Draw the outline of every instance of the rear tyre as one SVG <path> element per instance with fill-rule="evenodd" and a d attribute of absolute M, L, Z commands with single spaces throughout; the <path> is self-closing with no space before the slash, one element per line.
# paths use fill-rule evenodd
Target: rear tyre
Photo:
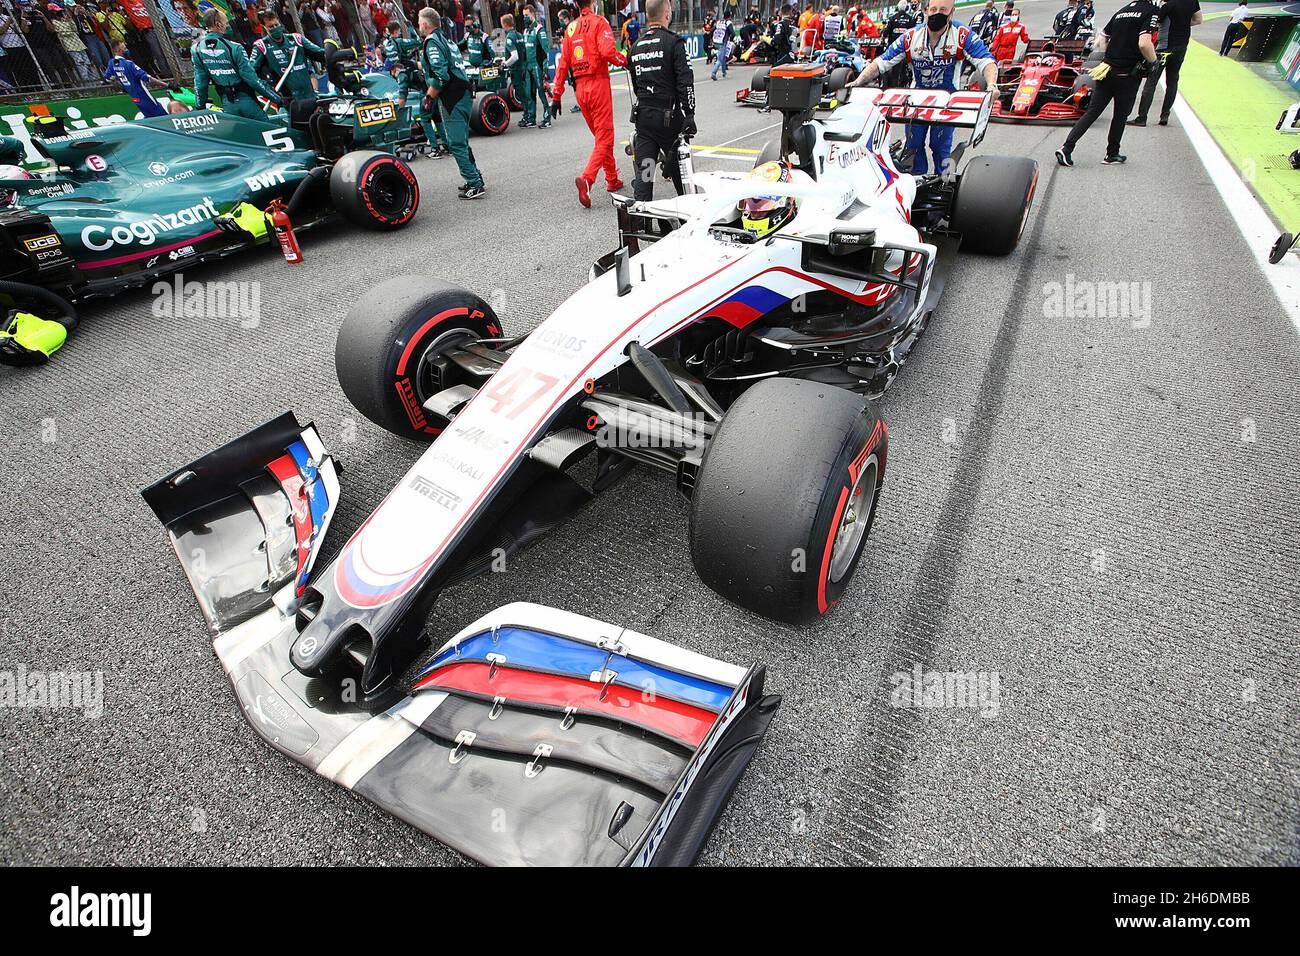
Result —
<path fill-rule="evenodd" d="M 1038 178 L 1038 165 L 1034 160 L 1023 157 L 995 156 L 980 156 L 971 160 L 962 174 L 957 187 L 950 224 L 961 236 L 962 251 L 991 255 L 1007 255 L 1016 247 L 1028 218 Z"/>
<path fill-rule="evenodd" d="M 419 205 L 419 187 L 416 178 L 406 163 L 394 156 L 383 152 L 359 150 L 343 155 L 330 171 L 329 186 L 334 207 L 349 221 L 364 228 L 379 231 L 395 230 L 406 226 L 414 217 Z"/>
<path fill-rule="evenodd" d="M 476 97 L 471 108 L 470 127 L 477 134 L 488 136 L 499 135 L 507 130 L 510 122 L 510 108 L 504 97 L 496 93 L 483 93 Z"/>
<path fill-rule="evenodd" d="M 805 380 L 779 378 L 761 381 L 742 394 L 727 412 L 704 457 L 692 494 L 689 540 L 693 564 L 704 583 L 730 601 L 769 618 L 794 623 L 815 619 L 833 608 L 854 573 L 874 518 L 886 460 L 887 436 L 884 424 L 867 410 L 865 398 L 842 389 Z"/>
<path fill-rule="evenodd" d="M 750 87 L 751 91 L 766 91 L 768 76 L 771 66 L 765 66 L 756 69 L 751 76 Z"/>
<path fill-rule="evenodd" d="M 427 277 L 400 276 L 388 279 L 372 289 L 354 305 L 341 326 L 336 341 L 336 375 L 345 394 L 354 407 L 372 421 L 396 435 L 427 442 L 442 432 L 441 420 L 431 420 L 422 403 L 437 392 L 462 382 L 463 372 L 444 357 L 448 351 L 479 338 L 499 337 L 502 328 L 491 307 L 476 294 Z"/>
<path fill-rule="evenodd" d="M 830 92 L 836 92 L 844 89 L 848 82 L 853 79 L 853 71 L 847 67 L 840 67 L 831 71 L 828 78 L 826 89 Z"/>
<path fill-rule="evenodd" d="M 523 109 L 523 104 L 517 93 L 513 83 L 508 83 L 503 94 L 504 98 L 508 104 L 511 112 L 521 112 Z"/>

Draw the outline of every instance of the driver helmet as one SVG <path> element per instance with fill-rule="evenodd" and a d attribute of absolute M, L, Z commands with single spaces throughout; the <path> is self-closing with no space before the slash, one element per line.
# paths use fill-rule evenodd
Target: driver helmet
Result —
<path fill-rule="evenodd" d="M 751 233 L 757 240 L 766 237 L 794 217 L 797 206 L 793 197 L 785 196 L 761 195 L 742 200 L 738 205 L 743 229 Z M 760 165 L 751 171 L 749 178 L 758 184 L 787 183 L 792 181 L 792 169 L 787 161 L 771 161 Z"/>
<path fill-rule="evenodd" d="M 26 169 L 18 165 L 0 165 L 0 207 L 6 207 L 12 205 L 18 196 L 16 190 L 2 187 L 3 181 L 10 180 L 30 180 L 34 178 Z"/>

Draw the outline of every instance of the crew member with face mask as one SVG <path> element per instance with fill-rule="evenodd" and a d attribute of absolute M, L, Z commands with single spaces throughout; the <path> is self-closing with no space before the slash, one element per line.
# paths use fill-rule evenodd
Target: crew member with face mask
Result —
<path fill-rule="evenodd" d="M 228 21 L 222 10 L 213 7 L 204 14 L 205 35 L 193 44 L 192 53 L 196 110 L 206 108 L 211 87 L 215 85 L 220 94 L 225 112 L 253 119 L 268 120 L 267 114 L 255 99 L 259 94 L 278 106 L 282 99 L 258 77 L 241 45 L 225 37 Z"/>
<path fill-rule="evenodd" d="M 305 116 L 312 112 L 317 94 L 312 82 L 314 75 L 308 60 L 315 60 L 324 66 L 325 50 L 297 33 L 289 33 L 284 28 L 275 12 L 268 10 L 259 15 L 265 35 L 254 42 L 251 62 L 254 70 L 271 81 L 283 99 L 290 99 L 305 104 L 296 108 Z"/>
<path fill-rule="evenodd" d="M 954 91 L 961 66 L 967 62 L 983 74 L 988 90 L 997 96 L 997 67 L 986 45 L 967 26 L 952 20 L 953 0 L 930 0 L 925 24 L 904 32 L 877 58 L 869 62 L 850 87 L 866 85 L 882 71 L 905 63 L 912 67 L 915 88 Z M 913 154 L 912 174 L 927 173 L 925 146 L 927 128 L 935 173 L 946 175 L 953 139 L 953 127 L 912 125 L 908 128 L 907 147 Z"/>
<path fill-rule="evenodd" d="M 995 31 L 991 45 L 992 56 L 997 62 L 1015 60 L 1019 45 L 1022 41 L 1027 46 L 1031 38 L 1027 28 L 1020 21 L 1020 15 L 1018 10 L 1013 10 L 1008 20 Z"/>
<path fill-rule="evenodd" d="M 536 8 L 531 3 L 524 5 L 523 14 L 525 28 L 523 36 L 524 73 L 526 85 L 521 92 L 524 105 L 524 117 L 520 127 L 536 127 L 544 130 L 552 125 L 548 98 L 546 94 L 546 68 L 549 61 L 550 47 L 546 29 L 539 21 Z M 540 125 L 537 121 L 537 100 L 541 101 L 542 116 Z"/>
<path fill-rule="evenodd" d="M 483 33 L 481 24 L 475 16 L 467 21 L 467 35 L 461 45 L 468 65 L 476 68 L 481 67 L 491 59 L 491 50 Z"/>

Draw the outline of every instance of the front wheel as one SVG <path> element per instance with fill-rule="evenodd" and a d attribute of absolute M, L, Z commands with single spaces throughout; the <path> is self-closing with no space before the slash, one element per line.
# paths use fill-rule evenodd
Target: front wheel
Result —
<path fill-rule="evenodd" d="M 988 255 L 1007 255 L 1016 247 L 1026 224 L 1037 184 L 1039 169 L 1036 161 L 1023 157 L 997 156 L 973 158 L 961 175 L 957 186 L 950 223 L 953 230 L 961 235 L 961 250 Z"/>
<path fill-rule="evenodd" d="M 379 231 L 395 230 L 406 226 L 414 218 L 419 205 L 419 187 L 415 176 L 405 162 L 391 154 L 375 151 L 359 150 L 342 155 L 330 171 L 329 183 L 331 198 L 335 209 L 349 221 L 364 228 Z"/>
<path fill-rule="evenodd" d="M 463 382 L 464 373 L 445 357 L 448 351 L 479 339 L 500 337 L 502 328 L 490 305 L 473 293 L 427 277 L 397 276 L 377 285 L 352 307 L 336 338 L 336 372 L 343 391 L 353 406 L 370 420 L 398 436 L 429 442 L 442 432 L 442 420 L 432 420 L 422 406 L 433 394 Z"/>
<path fill-rule="evenodd" d="M 730 601 L 772 619 L 796 623 L 823 616 L 836 604 L 854 573 L 874 519 L 886 461 L 887 435 L 884 423 L 868 411 L 864 397 L 832 386 L 805 380 L 779 378 L 761 381 L 742 394 L 726 413 L 704 456 L 692 494 L 689 540 L 693 564 L 704 583 Z"/>

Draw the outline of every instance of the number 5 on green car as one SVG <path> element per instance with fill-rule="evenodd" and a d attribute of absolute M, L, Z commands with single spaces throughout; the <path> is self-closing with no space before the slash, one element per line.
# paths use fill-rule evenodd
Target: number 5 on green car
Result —
<path fill-rule="evenodd" d="M 281 232 L 308 229 L 339 216 L 366 229 L 393 230 L 405 227 L 416 215 L 420 198 L 416 177 L 393 150 L 409 116 L 388 100 L 347 93 L 317 98 L 313 112 L 295 115 L 288 126 L 262 114 L 256 119 L 227 111 L 197 110 L 90 129 L 67 131 L 57 116 L 28 117 L 33 148 L 48 165 L 34 174 L 14 164 L 0 169 L 0 228 L 7 240 L 0 248 L 0 307 L 7 308 L 7 319 L 0 315 L 0 364 L 38 365 L 59 348 L 77 322 L 75 302 L 152 284 L 160 277 L 254 246 L 273 243 Z M 352 50 L 329 50 L 326 64 L 335 76 L 356 57 Z M 64 336 L 32 319 L 61 324 Z M 282 227 L 267 228 L 271 212 Z"/>

